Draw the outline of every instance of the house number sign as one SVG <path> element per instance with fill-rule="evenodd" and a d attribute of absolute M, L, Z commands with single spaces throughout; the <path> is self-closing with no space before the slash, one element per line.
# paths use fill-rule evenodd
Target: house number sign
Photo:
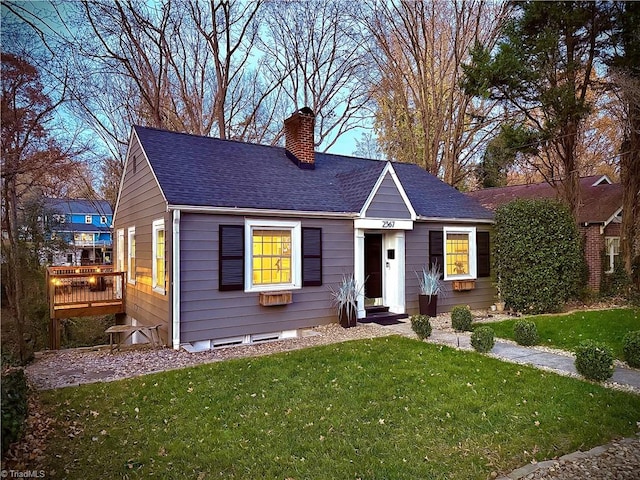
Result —
<path fill-rule="evenodd" d="M 395 221 L 383 221 L 382 224 L 382 228 L 394 228 L 395 224 Z"/>

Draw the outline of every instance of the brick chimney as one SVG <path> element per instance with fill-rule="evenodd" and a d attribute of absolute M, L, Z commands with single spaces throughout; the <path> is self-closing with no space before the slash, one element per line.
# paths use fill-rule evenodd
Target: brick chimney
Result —
<path fill-rule="evenodd" d="M 314 138 L 315 114 L 309 107 L 304 107 L 296 112 L 284 121 L 285 133 L 285 146 L 288 152 L 295 156 L 294 162 L 302 169 L 315 169 Z"/>

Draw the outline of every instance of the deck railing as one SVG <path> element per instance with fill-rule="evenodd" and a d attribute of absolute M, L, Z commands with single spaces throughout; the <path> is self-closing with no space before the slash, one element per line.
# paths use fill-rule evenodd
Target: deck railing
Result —
<path fill-rule="evenodd" d="M 114 272 L 112 265 L 96 265 L 92 266 L 58 267 L 47 267 L 47 282 L 49 311 L 52 329 L 50 336 L 51 348 L 59 348 L 59 319 L 82 316 L 89 316 L 124 313 L 125 287 L 124 272 Z"/>

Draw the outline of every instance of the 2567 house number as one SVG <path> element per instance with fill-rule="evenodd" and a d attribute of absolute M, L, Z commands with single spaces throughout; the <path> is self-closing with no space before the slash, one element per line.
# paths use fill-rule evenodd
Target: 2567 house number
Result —
<path fill-rule="evenodd" d="M 395 224 L 395 221 L 383 221 L 382 224 L 382 228 L 394 228 Z"/>

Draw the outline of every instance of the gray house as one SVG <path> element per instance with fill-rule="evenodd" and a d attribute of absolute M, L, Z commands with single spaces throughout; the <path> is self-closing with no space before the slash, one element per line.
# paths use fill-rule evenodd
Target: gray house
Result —
<path fill-rule="evenodd" d="M 199 350 L 227 344 L 246 343 L 297 335 L 299 329 L 338 321 L 329 290 L 339 284 L 344 274 L 354 274 L 357 281 L 366 287 L 358 303 L 358 319 L 366 320 L 368 305 L 384 306 L 394 314 L 417 314 L 419 287 L 416 272 L 435 261 L 443 265 L 446 295 L 438 300 L 440 312 L 460 303 L 483 309 L 492 304 L 495 294 L 489 272 L 489 234 L 493 213 L 415 165 L 395 163 L 314 152 L 314 114 L 306 107 L 285 120 L 286 147 L 273 147 L 138 127 L 133 127 L 114 219 L 116 269 L 127 272 L 126 305 L 127 321 L 134 325 L 158 325 L 167 345 Z"/>

